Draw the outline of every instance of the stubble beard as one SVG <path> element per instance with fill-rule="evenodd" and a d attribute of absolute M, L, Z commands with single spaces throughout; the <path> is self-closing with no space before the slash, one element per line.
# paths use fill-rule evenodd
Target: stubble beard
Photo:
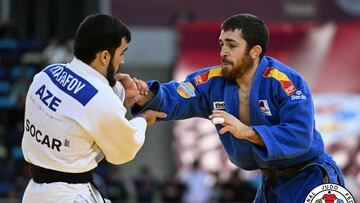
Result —
<path fill-rule="evenodd" d="M 234 66 L 231 68 L 225 67 L 223 70 L 223 74 L 225 79 L 232 82 L 236 82 L 236 79 L 240 78 L 247 72 L 251 69 L 254 63 L 254 61 L 247 53 L 242 59 L 240 64 L 238 66 Z"/>
<path fill-rule="evenodd" d="M 114 87 L 116 83 L 115 74 L 115 66 L 114 68 L 112 57 L 111 57 L 110 61 L 107 67 L 107 73 L 106 78 L 108 81 L 110 86 L 113 87 Z"/>

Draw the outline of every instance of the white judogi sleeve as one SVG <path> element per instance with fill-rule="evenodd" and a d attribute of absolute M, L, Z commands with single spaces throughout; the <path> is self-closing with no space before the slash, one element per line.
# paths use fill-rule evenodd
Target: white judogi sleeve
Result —
<path fill-rule="evenodd" d="M 138 130 L 135 136 L 135 140 L 140 143 L 143 143 L 145 139 L 145 128 L 139 127 L 144 125 L 143 122 L 144 118 L 143 120 L 141 117 L 137 117 L 130 120 L 129 123 L 133 126 Z M 119 97 L 122 102 L 123 104 L 125 100 L 125 90 L 123 86 L 118 80 L 113 88 L 115 94 Z"/>
<path fill-rule="evenodd" d="M 125 100 L 125 90 L 122 84 L 118 81 L 116 81 L 115 86 L 112 88 L 114 92 L 119 98 L 122 102 L 123 104 Z"/>
<path fill-rule="evenodd" d="M 103 152 L 107 161 L 114 164 L 120 164 L 132 160 L 143 144 L 145 139 L 145 132 L 147 124 L 145 118 L 137 117 L 129 121 L 125 117 L 126 109 L 118 98 L 112 99 L 108 98 L 103 102 L 105 103 L 94 107 L 98 110 L 94 111 L 88 112 L 88 117 L 93 118 L 84 124 L 88 130 L 88 132 L 93 138 L 95 142 Z M 115 93 L 113 96 L 116 97 Z"/>
<path fill-rule="evenodd" d="M 83 125 L 87 131 L 87 132 L 94 140 L 96 144 L 104 154 L 107 161 L 113 164 L 119 164 L 127 162 L 133 159 L 143 144 L 145 139 L 145 134 L 147 123 L 145 119 L 140 117 L 136 117 L 130 120 L 125 117 L 126 111 L 127 111 L 123 104 L 125 97 L 125 91 L 121 83 L 117 82 L 115 87 L 113 89 L 108 85 L 104 87 L 103 91 L 99 91 L 94 100 L 90 101 L 88 105 L 89 110 L 85 112 L 86 117 L 83 117 L 79 120 L 83 121 Z"/>

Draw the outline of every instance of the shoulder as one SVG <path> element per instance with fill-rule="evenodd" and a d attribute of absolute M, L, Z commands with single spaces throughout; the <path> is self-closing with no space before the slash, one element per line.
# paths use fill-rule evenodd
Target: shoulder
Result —
<path fill-rule="evenodd" d="M 293 77 L 295 78 L 297 77 L 303 79 L 301 75 L 296 71 L 292 68 L 286 64 L 274 58 L 270 57 L 266 57 L 266 58 L 268 61 L 267 66 L 264 72 L 264 75 L 269 74 L 278 74 L 281 76 Z"/>
<path fill-rule="evenodd" d="M 262 77 L 266 79 L 270 82 L 273 83 L 279 87 L 281 87 L 288 96 L 292 94 L 298 90 L 299 88 L 303 88 L 306 82 L 305 81 L 303 77 L 297 72 L 293 69 L 287 65 L 273 58 L 269 57 L 267 57 L 268 63 L 263 72 Z"/>
<path fill-rule="evenodd" d="M 99 91 L 97 95 L 89 102 L 87 106 L 84 107 L 84 115 L 90 120 L 94 120 L 100 123 L 107 122 L 111 120 L 115 120 L 119 117 L 124 117 L 127 111 L 119 97 L 113 92 L 111 87 L 109 85 L 109 88 L 99 89 Z"/>
<path fill-rule="evenodd" d="M 213 79 L 218 78 L 223 78 L 223 67 L 221 66 L 212 66 L 210 67 L 206 67 L 194 72 L 188 76 L 188 80 L 191 80 L 196 86 L 210 83 Z"/>
<path fill-rule="evenodd" d="M 118 105 L 122 105 L 122 101 L 119 97 L 114 91 L 113 88 L 108 85 L 101 85 L 96 87 L 99 89 L 99 93 L 96 95 L 95 99 L 96 103 L 100 103 L 101 105 L 99 106 Z M 99 108 L 101 108 L 100 106 Z"/>

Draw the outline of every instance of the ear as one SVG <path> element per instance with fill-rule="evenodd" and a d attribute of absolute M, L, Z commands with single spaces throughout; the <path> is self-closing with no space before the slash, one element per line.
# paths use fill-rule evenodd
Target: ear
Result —
<path fill-rule="evenodd" d="M 110 63 L 111 56 L 109 51 L 105 50 L 98 52 L 97 57 L 98 57 L 100 62 L 101 62 L 101 65 L 108 65 L 109 61 Z"/>
<path fill-rule="evenodd" d="M 254 59 L 259 57 L 262 52 L 262 49 L 260 45 L 255 45 L 255 46 L 251 48 L 250 53 L 251 58 L 252 58 Z"/>

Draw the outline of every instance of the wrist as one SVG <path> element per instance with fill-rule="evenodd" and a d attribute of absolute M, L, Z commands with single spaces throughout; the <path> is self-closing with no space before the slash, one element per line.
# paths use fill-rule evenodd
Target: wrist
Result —
<path fill-rule="evenodd" d="M 136 103 L 138 106 L 143 107 L 150 101 L 153 99 L 154 95 L 154 93 L 150 90 L 149 90 L 147 95 L 143 95 Z"/>
<path fill-rule="evenodd" d="M 250 142 L 260 146 L 265 146 L 265 145 L 260 135 L 250 126 L 248 126 L 246 130 L 247 140 Z"/>

